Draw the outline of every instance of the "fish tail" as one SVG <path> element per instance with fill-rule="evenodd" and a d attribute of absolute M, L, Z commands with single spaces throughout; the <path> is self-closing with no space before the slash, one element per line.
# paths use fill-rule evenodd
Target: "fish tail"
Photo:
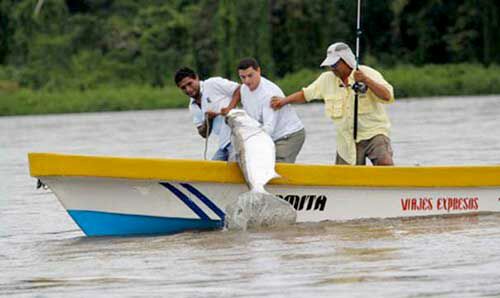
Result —
<path fill-rule="evenodd" d="M 251 190 L 250 188 L 250 192 L 258 193 L 262 193 L 267 194 L 269 193 L 265 190 L 264 185 L 255 185 Z"/>

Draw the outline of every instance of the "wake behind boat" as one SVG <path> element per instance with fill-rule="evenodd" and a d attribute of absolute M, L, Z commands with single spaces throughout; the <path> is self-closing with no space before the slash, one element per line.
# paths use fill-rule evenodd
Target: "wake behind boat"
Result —
<path fill-rule="evenodd" d="M 206 230 L 223 228 L 225 213 L 224 207 L 248 189 L 236 163 L 192 160 L 90 156 L 43 153 L 28 153 L 31 176 L 38 178 L 52 190 L 72 218 L 87 236 L 122 235 L 172 234 L 189 230 Z M 271 180 L 267 187 L 268 191 L 289 202 L 297 211 L 297 222 L 317 222 L 325 220 L 338 221 L 368 218 L 385 218 L 492 212 L 500 212 L 500 166 L 446 166 L 390 167 L 277 164 L 276 171 L 282 177 Z"/>

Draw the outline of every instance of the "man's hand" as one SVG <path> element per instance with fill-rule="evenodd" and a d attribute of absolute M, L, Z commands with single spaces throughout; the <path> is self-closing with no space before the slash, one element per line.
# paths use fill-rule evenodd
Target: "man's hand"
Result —
<path fill-rule="evenodd" d="M 284 102 L 284 98 L 275 96 L 274 95 L 271 99 L 270 105 L 274 110 L 278 110 L 279 109 L 283 106 L 285 105 Z"/>
<path fill-rule="evenodd" d="M 368 89 L 369 89 L 378 97 L 382 100 L 386 101 L 390 101 L 392 95 L 389 89 L 382 84 L 376 81 L 369 77 L 360 70 L 356 70 L 354 73 L 354 77 L 355 81 L 364 83 Z"/>
<path fill-rule="evenodd" d="M 219 115 L 219 113 L 212 111 L 208 111 L 205 113 L 207 118 L 209 119 L 207 120 L 211 120 Z"/>
<path fill-rule="evenodd" d="M 364 82 L 362 83 L 368 84 L 368 82 L 370 79 L 369 77 L 364 74 L 361 70 L 355 70 L 354 73 L 354 77 L 355 81 L 360 82 Z"/>
<path fill-rule="evenodd" d="M 226 116 L 229 112 L 230 111 L 233 109 L 231 108 L 228 106 L 229 107 L 225 107 L 221 109 L 220 113 L 221 115 Z"/>

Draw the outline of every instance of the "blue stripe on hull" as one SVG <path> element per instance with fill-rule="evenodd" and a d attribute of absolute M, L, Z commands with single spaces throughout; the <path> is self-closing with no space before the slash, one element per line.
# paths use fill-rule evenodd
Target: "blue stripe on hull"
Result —
<path fill-rule="evenodd" d="M 209 220 L 209 218 L 207 214 L 196 204 L 188 197 L 173 185 L 167 182 L 160 182 L 160 186 L 161 185 L 168 189 L 180 199 L 187 206 L 196 214 L 202 219 L 205 220 Z"/>
<path fill-rule="evenodd" d="M 215 204 L 207 197 L 197 189 L 191 185 L 186 183 L 180 183 L 181 187 L 182 186 L 197 197 L 207 206 L 223 220 L 224 220 L 225 217 L 225 213 Z"/>
<path fill-rule="evenodd" d="M 76 210 L 68 210 L 68 213 L 87 236 L 128 236 L 133 235 L 172 234 L 182 232 L 189 230 L 205 230 L 218 229 L 223 227 L 223 222 L 220 220 L 209 220 L 163 217 L 125 214 L 94 211 Z"/>

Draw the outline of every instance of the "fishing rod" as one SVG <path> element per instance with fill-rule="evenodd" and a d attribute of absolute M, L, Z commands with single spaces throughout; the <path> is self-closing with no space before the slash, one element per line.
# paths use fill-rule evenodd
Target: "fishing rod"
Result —
<path fill-rule="evenodd" d="M 364 83 L 356 81 L 352 87 L 355 92 L 354 109 L 353 137 L 356 142 L 357 137 L 358 119 L 358 99 L 360 93 L 366 93 L 368 87 Z M 360 38 L 362 33 L 361 28 L 361 0 L 358 0 L 357 9 L 357 16 L 356 39 L 356 64 L 355 69 L 359 71 L 359 63 L 360 57 L 359 59 L 360 53 L 359 55 L 360 47 Z"/>

